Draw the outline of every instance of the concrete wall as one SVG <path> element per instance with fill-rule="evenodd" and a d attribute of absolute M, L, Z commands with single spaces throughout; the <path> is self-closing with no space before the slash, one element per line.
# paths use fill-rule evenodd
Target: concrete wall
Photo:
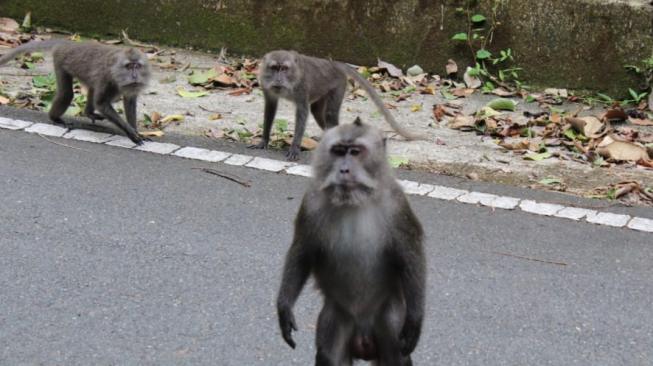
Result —
<path fill-rule="evenodd" d="M 312 55 L 327 56 L 354 63 L 375 64 L 377 56 L 401 66 L 417 64 L 432 72 L 443 73 L 447 58 L 453 58 L 462 66 L 471 62 L 468 49 L 449 40 L 453 34 L 466 28 L 466 20 L 454 11 L 463 0 L 165 0 L 0 0 L 0 16 L 10 16 L 19 19 L 30 10 L 35 24 L 61 28 L 92 35 L 109 36 L 126 29 L 131 37 L 171 45 L 215 49 L 225 46 L 232 52 L 258 56 L 274 48 L 293 48 Z M 524 68 L 523 78 L 530 84 L 606 91 L 613 94 L 625 92 L 626 88 L 637 84 L 634 78 L 628 75 L 622 66 L 650 56 L 653 50 L 653 7 L 643 0 L 621 1 L 605 0 L 504 0 L 499 19 L 503 24 L 497 31 L 491 50 L 511 47 L 514 51 L 517 65 Z M 480 0 L 481 6 L 487 9 L 493 0 Z"/>

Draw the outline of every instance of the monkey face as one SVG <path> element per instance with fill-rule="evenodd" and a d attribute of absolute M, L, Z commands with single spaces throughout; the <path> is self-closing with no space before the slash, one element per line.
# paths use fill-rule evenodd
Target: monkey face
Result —
<path fill-rule="evenodd" d="M 134 49 L 128 49 L 119 56 L 112 68 L 112 73 L 115 80 L 124 93 L 129 94 L 131 89 L 135 89 L 132 91 L 137 94 L 149 81 L 150 73 L 149 63 L 142 53 Z"/>
<path fill-rule="evenodd" d="M 355 123 L 350 125 L 342 125 L 331 129 L 326 132 L 316 154 L 314 169 L 317 181 L 321 182 L 320 189 L 327 194 L 334 205 L 362 205 L 373 195 L 380 184 L 380 180 L 389 175 L 390 168 L 387 162 L 383 137 L 378 129 L 362 124 L 358 118 Z"/>
<path fill-rule="evenodd" d="M 297 57 L 296 53 L 288 51 L 274 51 L 269 53 L 264 57 L 260 75 L 260 82 L 263 88 L 273 93 L 283 95 L 285 92 L 293 90 L 300 80 L 301 76 L 300 69 L 297 63 Z"/>

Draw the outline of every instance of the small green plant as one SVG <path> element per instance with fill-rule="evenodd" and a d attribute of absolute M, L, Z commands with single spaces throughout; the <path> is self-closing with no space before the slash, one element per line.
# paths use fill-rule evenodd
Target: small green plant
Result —
<path fill-rule="evenodd" d="M 465 0 L 465 7 L 456 8 L 456 12 L 466 17 L 467 23 L 467 30 L 453 35 L 452 39 L 466 44 L 476 64 L 469 74 L 485 80 L 482 90 L 486 92 L 494 90 L 497 85 L 505 87 L 513 85 L 519 88 L 524 87 L 519 80 L 519 72 L 521 68 L 507 66 L 514 61 L 513 53 L 510 48 L 499 50 L 496 56 L 488 49 L 493 39 L 496 30 L 500 23 L 497 19 L 498 12 L 503 4 L 503 0 L 494 0 L 489 17 L 474 11 L 478 4 L 478 0 Z M 491 67 L 497 74 L 491 73 L 487 67 Z"/>
<path fill-rule="evenodd" d="M 38 104 L 46 111 L 50 110 L 56 89 L 56 79 L 53 73 L 46 75 L 33 76 L 32 80 L 32 84 L 34 88 L 33 92 L 37 96 L 39 100 Z M 83 110 L 87 102 L 86 95 L 79 92 L 81 89 L 79 82 L 75 82 L 73 89 L 75 91 L 75 95 L 70 107 L 66 110 L 66 115 L 75 116 L 80 115 Z"/>

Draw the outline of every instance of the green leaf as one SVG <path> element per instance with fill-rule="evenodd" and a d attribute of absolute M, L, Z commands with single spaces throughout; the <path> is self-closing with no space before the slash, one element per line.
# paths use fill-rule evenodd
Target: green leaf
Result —
<path fill-rule="evenodd" d="M 188 80 L 191 85 L 203 85 L 208 83 L 214 78 L 218 76 L 217 72 L 214 68 L 204 72 L 200 71 L 194 71 L 193 74 L 188 77 Z"/>
<path fill-rule="evenodd" d="M 545 185 L 551 185 L 562 184 L 562 182 L 560 179 L 554 178 L 545 178 L 537 182 L 540 184 Z"/>
<path fill-rule="evenodd" d="M 635 101 L 639 100 L 637 92 L 635 91 L 631 88 L 628 89 L 630 95 L 632 96 Z"/>
<path fill-rule="evenodd" d="M 553 154 L 549 152 L 545 152 L 543 153 L 535 154 L 531 154 L 524 157 L 524 159 L 529 160 L 535 161 L 539 161 L 547 159 L 553 156 Z"/>
<path fill-rule="evenodd" d="M 447 90 L 445 89 L 441 89 L 441 91 L 440 91 L 443 97 L 448 100 L 454 100 L 458 98 L 452 94 Z"/>
<path fill-rule="evenodd" d="M 525 99 L 525 100 L 527 103 L 531 103 L 536 101 L 536 98 L 531 95 L 528 95 Z"/>
<path fill-rule="evenodd" d="M 482 22 L 486 20 L 486 18 L 484 15 L 480 14 L 476 14 L 471 17 L 471 21 L 474 23 L 478 23 Z"/>
<path fill-rule="evenodd" d="M 467 33 L 456 33 L 452 38 L 452 40 L 465 41 L 469 40 L 468 39 L 468 37 Z"/>
<path fill-rule="evenodd" d="M 196 98 L 205 96 L 209 94 L 207 91 L 188 91 L 183 88 L 184 87 L 180 87 L 176 90 L 180 96 L 184 98 Z"/>
<path fill-rule="evenodd" d="M 578 135 L 577 134 L 572 128 L 566 129 L 563 133 L 565 137 L 572 141 L 576 140 Z"/>
<path fill-rule="evenodd" d="M 482 60 L 490 58 L 492 55 L 490 52 L 485 49 L 481 49 L 476 52 L 476 58 L 480 60 Z"/>
<path fill-rule="evenodd" d="M 409 159 L 404 157 L 396 156 L 388 156 L 388 161 L 390 165 L 394 168 L 397 168 L 401 166 L 401 165 L 405 165 L 409 163 Z"/>
<path fill-rule="evenodd" d="M 283 133 L 288 131 L 288 120 L 284 119 L 275 119 L 274 124 L 275 125 L 278 132 Z"/>
<path fill-rule="evenodd" d="M 515 111 L 517 103 L 513 100 L 505 98 L 496 98 L 487 104 L 487 107 L 489 107 L 495 110 L 500 110 Z"/>
<path fill-rule="evenodd" d="M 54 87 L 56 83 L 56 79 L 53 73 L 46 75 L 33 76 L 32 81 L 33 86 L 37 88 L 54 89 Z"/>

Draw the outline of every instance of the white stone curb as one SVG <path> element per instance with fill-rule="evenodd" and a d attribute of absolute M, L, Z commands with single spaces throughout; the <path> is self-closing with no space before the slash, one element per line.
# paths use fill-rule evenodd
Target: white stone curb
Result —
<path fill-rule="evenodd" d="M 220 162 L 228 165 L 239 166 L 270 172 L 284 172 L 290 175 L 312 177 L 312 166 L 264 158 L 193 147 L 181 147 L 175 144 L 155 142 L 146 142 L 139 147 L 126 137 L 78 129 L 70 130 L 54 125 L 17 120 L 0 117 L 0 129 L 18 130 L 50 136 L 67 138 L 125 148 L 215 163 Z M 582 221 L 608 227 L 625 228 L 653 234 L 653 220 L 651 219 L 607 212 L 599 212 L 590 209 L 571 207 L 479 192 L 468 191 L 459 189 L 407 180 L 398 180 L 406 194 L 422 196 L 443 200 L 480 205 L 498 209 L 513 210 L 518 208 L 525 212 L 543 216 L 549 216 L 576 221 Z"/>
<path fill-rule="evenodd" d="M 0 118 L 0 128 L 12 130 L 18 130 L 26 128 L 32 125 L 34 123 L 25 121 L 9 119 L 1 117 Z"/>
<path fill-rule="evenodd" d="M 35 133 L 48 136 L 57 137 L 62 137 L 69 129 L 53 125 L 40 123 L 35 123 L 24 130 L 30 133 Z"/>
<path fill-rule="evenodd" d="M 256 157 L 248 163 L 244 165 L 247 167 L 262 170 L 273 172 L 279 172 L 298 164 L 290 162 L 285 162 L 266 158 Z"/>
<path fill-rule="evenodd" d="M 165 155 L 169 154 L 180 148 L 180 146 L 174 144 L 148 141 L 146 141 L 141 145 L 137 146 L 133 149 L 148 152 Z"/>
<path fill-rule="evenodd" d="M 87 130 L 79 129 L 73 129 L 64 135 L 63 138 L 72 139 L 89 142 L 98 143 L 103 143 L 108 141 L 112 139 L 114 135 L 106 133 L 96 132 Z"/>
<path fill-rule="evenodd" d="M 199 160 L 210 162 L 219 162 L 224 160 L 231 156 L 231 154 L 219 151 L 214 151 L 206 149 L 193 147 L 184 147 L 172 153 L 173 155 L 190 159 Z"/>

